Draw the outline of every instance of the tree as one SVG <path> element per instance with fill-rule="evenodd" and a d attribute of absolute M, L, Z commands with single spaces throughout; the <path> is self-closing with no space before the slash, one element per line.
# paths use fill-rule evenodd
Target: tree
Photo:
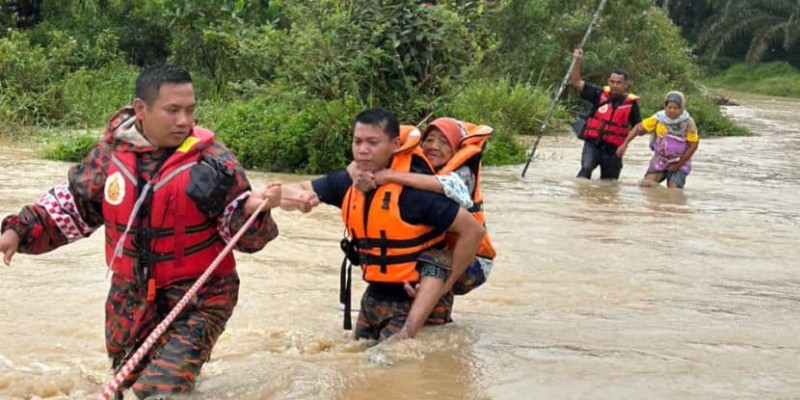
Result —
<path fill-rule="evenodd" d="M 671 1 L 666 0 L 662 1 L 656 1 L 656 5 L 658 5 L 664 9 L 675 24 L 681 27 L 683 36 L 692 43 L 696 43 L 699 33 L 706 25 L 712 11 L 710 3 L 714 2 L 714 0 L 673 0 Z"/>
<path fill-rule="evenodd" d="M 30 28 L 40 21 L 41 17 L 41 0 L 18 0 L 16 1 L 7 0 L 0 2 L 0 16 L 6 16 L 5 14 L 16 14 L 16 27 L 22 29 Z"/>
<path fill-rule="evenodd" d="M 729 46 L 742 39 L 750 41 L 745 60 L 750 70 L 756 67 L 771 50 L 775 50 L 779 47 L 786 51 L 793 49 L 797 44 L 800 37 L 800 0 L 725 0 L 716 2 L 714 6 L 715 12 L 709 25 L 703 31 L 699 39 L 698 45 L 705 50 L 713 58 Z"/>

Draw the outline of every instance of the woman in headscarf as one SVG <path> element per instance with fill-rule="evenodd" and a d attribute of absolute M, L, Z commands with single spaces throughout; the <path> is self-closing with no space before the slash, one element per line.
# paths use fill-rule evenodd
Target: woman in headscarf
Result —
<path fill-rule="evenodd" d="M 655 138 L 651 146 L 654 153 L 644 178 L 641 182 L 641 186 L 653 186 L 667 179 L 668 188 L 683 188 L 687 177 L 691 170 L 691 159 L 699 144 L 698 130 L 694 120 L 685 109 L 686 100 L 682 92 L 670 91 L 666 96 L 664 109 L 645 119 L 631 130 L 622 145 L 618 147 L 616 154 L 621 158 L 624 154 L 629 143 L 637 136 L 646 133 L 655 133 Z"/>

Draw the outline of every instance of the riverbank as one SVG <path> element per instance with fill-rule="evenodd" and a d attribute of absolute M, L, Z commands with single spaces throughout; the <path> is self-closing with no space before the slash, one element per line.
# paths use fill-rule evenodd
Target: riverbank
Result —
<path fill-rule="evenodd" d="M 784 61 L 780 62 L 771 62 L 760 65 L 751 72 L 744 63 L 737 64 L 717 75 L 709 77 L 706 82 L 710 87 L 721 88 L 732 91 L 773 96 L 800 98 L 800 71 Z"/>

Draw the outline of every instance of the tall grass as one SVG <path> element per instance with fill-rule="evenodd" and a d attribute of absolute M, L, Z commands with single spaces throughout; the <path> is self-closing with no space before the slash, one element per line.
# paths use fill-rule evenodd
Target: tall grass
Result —
<path fill-rule="evenodd" d="M 756 94 L 800 98 L 800 71 L 784 61 L 776 61 L 763 64 L 750 72 L 744 63 L 737 64 L 718 75 L 711 78 L 708 82 L 709 86 Z"/>
<path fill-rule="evenodd" d="M 484 80 L 473 82 L 440 110 L 437 110 L 437 115 L 454 117 L 467 121 L 492 126 L 495 130 L 487 146 L 484 162 L 489 165 L 499 165 L 524 161 L 525 148 L 517 141 L 517 135 L 527 135 L 538 134 L 544 116 L 551 103 L 550 94 L 545 88 L 537 87 L 527 83 L 512 84 L 507 78 L 498 80 Z M 563 108 L 559 106 L 551 119 L 550 127 L 562 127 L 570 117 Z"/>

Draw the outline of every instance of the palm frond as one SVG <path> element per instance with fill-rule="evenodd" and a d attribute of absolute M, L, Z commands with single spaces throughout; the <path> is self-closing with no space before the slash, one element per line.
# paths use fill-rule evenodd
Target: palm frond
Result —
<path fill-rule="evenodd" d="M 764 13 L 759 13 L 749 18 L 738 18 L 734 20 L 730 19 L 719 21 L 719 25 L 709 29 L 701 42 L 703 48 L 707 48 L 712 58 L 715 57 L 731 43 L 738 39 L 752 35 L 756 35 L 760 30 L 773 25 L 777 21 L 775 17 Z"/>
<path fill-rule="evenodd" d="M 800 39 L 800 6 L 791 16 L 789 20 L 785 31 L 785 35 L 783 43 L 783 48 L 787 50 L 791 49 Z M 800 4 L 800 0 L 796 1 Z"/>
<path fill-rule="evenodd" d="M 706 27 L 701 33 L 698 39 L 698 48 L 705 50 L 713 59 L 731 44 L 746 38 L 750 38 L 750 44 L 746 58 L 747 64 L 751 68 L 760 62 L 771 47 L 778 43 L 782 44 L 785 50 L 791 50 L 800 40 L 800 0 L 710 0 L 709 4 L 714 12 Z"/>
<path fill-rule="evenodd" d="M 773 43 L 779 42 L 783 32 L 786 27 L 785 23 L 770 26 L 758 31 L 751 42 L 751 45 L 746 56 L 746 62 L 750 70 L 752 70 L 760 63 L 767 51 L 771 48 Z"/>

